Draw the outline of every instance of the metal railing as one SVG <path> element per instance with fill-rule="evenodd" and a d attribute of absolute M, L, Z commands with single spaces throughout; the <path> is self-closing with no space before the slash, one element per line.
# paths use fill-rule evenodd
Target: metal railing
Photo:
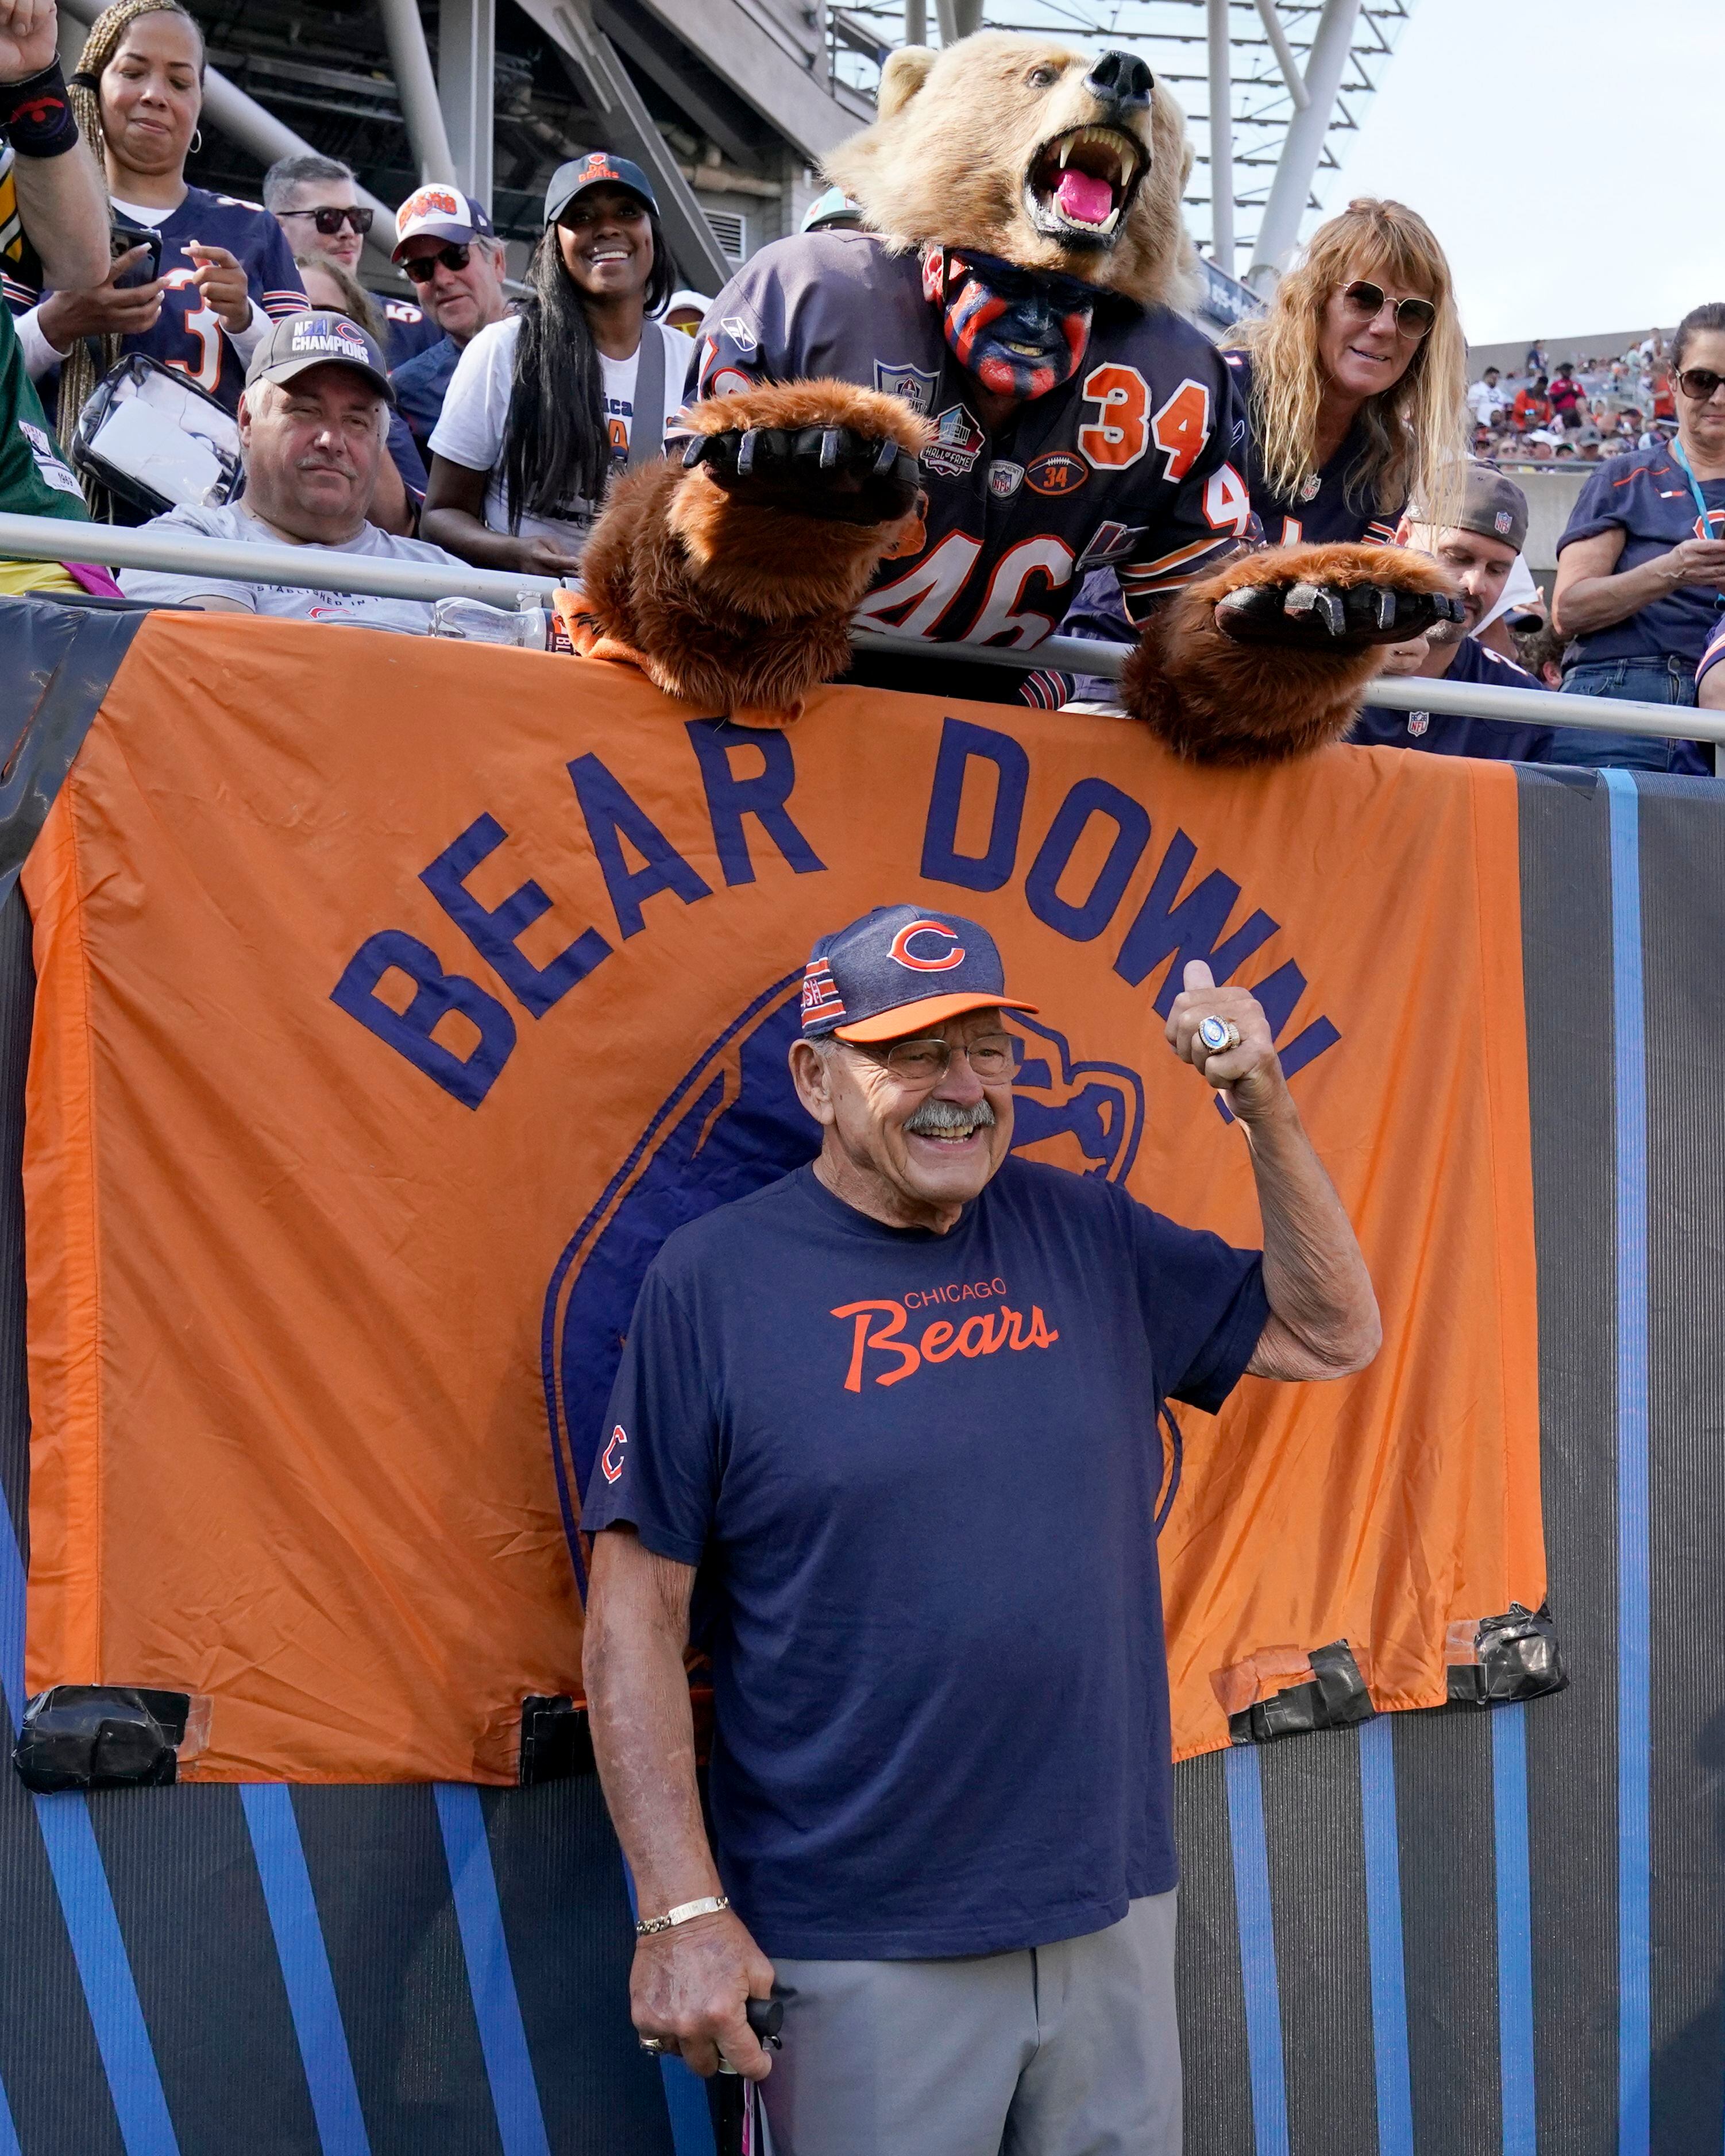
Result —
<path fill-rule="evenodd" d="M 223 580 L 433 602 L 446 596 L 476 598 L 500 606 L 549 605 L 557 582 L 522 572 L 490 571 L 459 563 L 393 562 L 316 547 L 251 545 L 146 527 L 134 529 L 0 514 L 0 558 L 59 562 L 68 558 L 182 576 L 201 571 Z M 1370 701 L 1378 706 L 1656 737 L 1725 742 L 1725 712 L 1410 677 L 1379 677 L 1370 685 Z M 921 639 L 859 629 L 853 639 L 859 649 L 1027 670 L 1047 669 L 1117 680 L 1130 648 L 1055 634 L 1026 649 L 930 643 Z"/>

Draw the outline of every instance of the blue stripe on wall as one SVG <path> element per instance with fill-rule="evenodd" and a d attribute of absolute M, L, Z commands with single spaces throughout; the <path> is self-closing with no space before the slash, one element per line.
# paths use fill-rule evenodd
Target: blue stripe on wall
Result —
<path fill-rule="evenodd" d="M 1414 2156 L 1392 1721 L 1386 1713 L 1361 1726 L 1358 1734 L 1374 2065 L 1379 2156 Z"/>
<path fill-rule="evenodd" d="M 1235 1892 L 1256 2156 L 1289 2156 L 1286 2095 L 1260 1758 L 1255 1746 L 1230 1748 L 1225 1757 L 1225 1778 Z"/>
<path fill-rule="evenodd" d="M 316 1904 L 289 1788 L 282 1784 L 241 1784 L 239 1792 L 296 2035 L 323 2156 L 369 2156 L 369 2142 Z"/>
<path fill-rule="evenodd" d="M 1609 800 L 1615 1053 L 1617 1370 L 1618 1698 L 1619 2156 L 1646 2156 L 1651 2139 L 1651 1963 L 1648 1307 L 1645 1026 L 1637 789 L 1630 773 L 1602 771 Z"/>
<path fill-rule="evenodd" d="M 82 1794 L 70 1793 L 33 1798 L 35 1812 L 127 2156 L 177 2156 L 177 2144 L 146 2025 L 86 1804 Z M 21 1551 L 8 1507 L 0 1501 L 0 1670 L 13 1728 L 20 1725 L 24 1705 L 25 1575 Z"/>
<path fill-rule="evenodd" d="M 678 2056 L 664 2056 L 659 2062 L 675 2156 L 716 2156 L 716 2142 L 705 2087 Z M 632 1871 L 625 1859 L 623 1870 L 632 1918 L 639 1919 L 639 1902 Z"/>
<path fill-rule="evenodd" d="M 1533 2011 L 1529 1830 L 1524 1706 L 1509 1703 L 1491 1711 L 1495 1861 L 1503 2156 L 1538 2156 Z"/>
<path fill-rule="evenodd" d="M 479 1791 L 470 1784 L 436 1784 L 435 1797 L 475 2011 L 504 2156 L 549 2156 L 549 2144 L 510 1958 Z"/>

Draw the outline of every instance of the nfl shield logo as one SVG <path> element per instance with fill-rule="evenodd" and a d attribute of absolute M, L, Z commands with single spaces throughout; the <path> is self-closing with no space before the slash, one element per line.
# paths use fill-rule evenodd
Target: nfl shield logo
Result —
<path fill-rule="evenodd" d="M 1430 723 L 1430 714 L 1425 711 L 1414 711 L 1408 716 L 1408 732 L 1414 737 L 1423 736 L 1428 730 Z"/>
<path fill-rule="evenodd" d="M 1512 528 L 1512 518 L 1511 512 L 1506 510 L 1498 510 L 1494 516 L 1494 526 L 1499 535 L 1507 535 Z"/>
<path fill-rule="evenodd" d="M 881 393 L 899 397 L 920 415 L 926 417 L 932 412 L 938 382 L 938 370 L 924 370 L 906 364 L 895 365 L 877 360 L 875 363 L 876 387 Z"/>
<path fill-rule="evenodd" d="M 1009 499 L 1015 493 L 1024 478 L 1024 466 L 1005 459 L 997 459 L 988 466 L 988 484 L 990 495 L 999 500 Z"/>

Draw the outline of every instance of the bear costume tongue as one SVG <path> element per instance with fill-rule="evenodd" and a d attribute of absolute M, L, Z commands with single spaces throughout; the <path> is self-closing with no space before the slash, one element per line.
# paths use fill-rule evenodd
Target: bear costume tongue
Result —
<path fill-rule="evenodd" d="M 1106 219 L 1113 205 L 1113 192 L 1109 182 L 1070 166 L 1061 173 L 1055 192 L 1055 200 L 1063 215 L 1072 220 L 1098 227 Z"/>

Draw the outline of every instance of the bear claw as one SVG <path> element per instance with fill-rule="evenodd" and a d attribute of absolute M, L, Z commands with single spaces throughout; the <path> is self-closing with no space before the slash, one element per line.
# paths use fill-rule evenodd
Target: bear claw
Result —
<path fill-rule="evenodd" d="M 1460 600 L 1443 593 L 1409 592 L 1389 585 L 1361 584 L 1345 587 L 1302 581 L 1291 583 L 1268 583 L 1237 588 L 1218 600 L 1214 609 L 1217 625 L 1234 641 L 1289 646 L 1321 645 L 1340 652 L 1375 644 L 1409 641 L 1440 623 L 1464 621 L 1466 613 Z"/>
<path fill-rule="evenodd" d="M 894 441 L 842 426 L 809 426 L 799 428 L 757 427 L 702 434 L 691 441 L 683 457 L 685 470 L 705 465 L 708 478 L 727 492 L 782 510 L 829 521 L 867 524 L 893 522 L 911 509 L 921 487 L 916 455 Z"/>

